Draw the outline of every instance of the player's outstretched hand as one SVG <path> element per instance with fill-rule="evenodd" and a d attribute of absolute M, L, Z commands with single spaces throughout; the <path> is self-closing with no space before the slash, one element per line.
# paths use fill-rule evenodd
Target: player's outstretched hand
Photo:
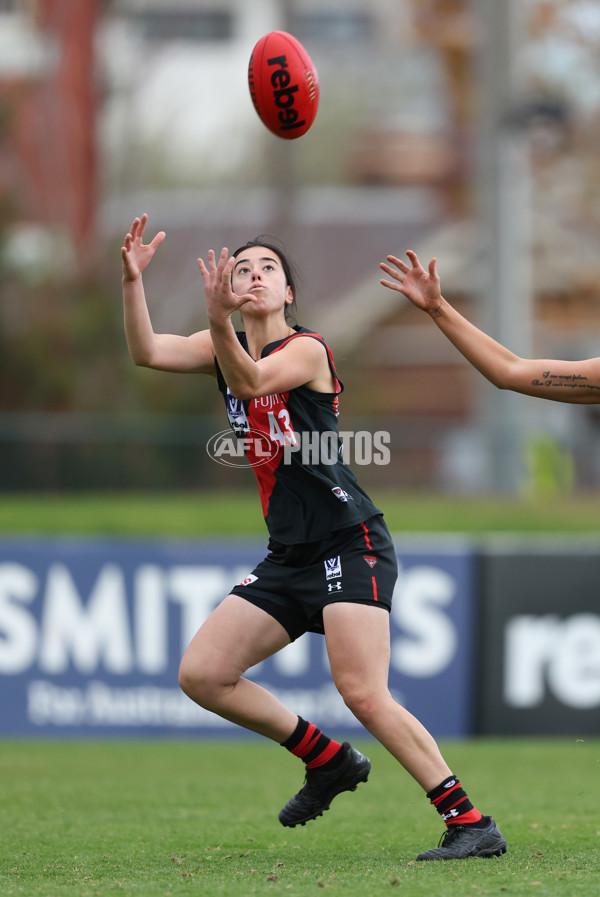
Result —
<path fill-rule="evenodd" d="M 202 258 L 198 258 L 197 262 L 204 281 L 208 319 L 213 321 L 226 320 L 235 311 L 241 308 L 245 303 L 253 301 L 254 297 L 250 294 L 239 296 L 232 291 L 231 281 L 235 258 L 229 257 L 228 249 L 224 246 L 217 261 L 213 250 L 208 250 L 208 265 Z"/>
<path fill-rule="evenodd" d="M 127 280 L 133 281 L 138 278 L 149 263 L 158 247 L 162 242 L 166 235 L 164 231 L 160 231 L 149 244 L 143 244 L 143 236 L 148 217 L 145 213 L 139 218 L 135 218 L 122 246 L 121 251 L 123 266 L 123 277 Z"/>
<path fill-rule="evenodd" d="M 432 314 L 439 307 L 441 300 L 440 280 L 436 270 L 436 258 L 431 259 L 427 271 L 422 267 L 416 254 L 409 250 L 406 254 L 410 262 L 410 266 L 402 260 L 392 255 L 387 256 L 387 262 L 380 263 L 380 268 L 391 277 L 391 281 L 383 279 L 379 282 L 384 286 L 401 293 L 405 296 L 417 307 Z"/>

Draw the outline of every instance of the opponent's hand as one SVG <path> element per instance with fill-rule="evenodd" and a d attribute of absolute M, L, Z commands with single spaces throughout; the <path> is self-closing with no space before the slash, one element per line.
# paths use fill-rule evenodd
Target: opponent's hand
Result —
<path fill-rule="evenodd" d="M 125 238 L 124 244 L 121 249 L 123 268 L 123 279 L 131 281 L 138 279 L 151 260 L 156 250 L 166 236 L 165 231 L 160 231 L 149 244 L 143 244 L 143 236 L 148 217 L 146 213 L 139 218 L 135 218 L 130 229 Z"/>
<path fill-rule="evenodd" d="M 217 262 L 213 249 L 208 251 L 208 265 L 200 258 L 196 259 L 203 278 L 206 297 L 207 313 L 209 321 L 224 321 L 248 302 L 254 301 L 253 294 L 238 295 L 233 292 L 231 284 L 232 273 L 235 263 L 235 258 L 228 255 L 228 249 L 223 247 Z"/>
<path fill-rule="evenodd" d="M 436 270 L 436 261 L 434 257 L 429 263 L 428 270 L 423 269 L 415 252 L 408 250 L 406 254 L 411 264 L 410 267 L 402 260 L 392 255 L 387 256 L 387 262 L 380 263 L 380 268 L 391 277 L 392 281 L 382 279 L 380 282 L 383 286 L 401 293 L 405 296 L 417 307 L 430 313 L 434 312 L 440 305 L 441 299 L 440 280 Z"/>

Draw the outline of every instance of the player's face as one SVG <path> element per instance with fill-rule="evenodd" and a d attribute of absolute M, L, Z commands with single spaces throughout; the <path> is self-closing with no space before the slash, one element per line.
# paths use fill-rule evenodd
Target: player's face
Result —
<path fill-rule="evenodd" d="M 287 284 L 284 270 L 279 256 L 267 247 L 254 246 L 242 250 L 236 260 L 232 275 L 232 289 L 238 296 L 249 294 L 256 298 L 252 306 L 257 309 L 273 310 L 282 309 L 287 302 L 291 302 L 293 298 L 292 290 Z M 243 310 L 248 311 L 248 307 Z"/>

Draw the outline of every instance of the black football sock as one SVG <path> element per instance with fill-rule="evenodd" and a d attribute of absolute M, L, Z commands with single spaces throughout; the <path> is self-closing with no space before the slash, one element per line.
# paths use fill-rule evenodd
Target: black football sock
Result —
<path fill-rule="evenodd" d="M 336 758 L 342 748 L 341 744 L 329 738 L 324 734 L 313 724 L 298 717 L 298 725 L 290 737 L 281 745 L 296 756 L 302 759 L 308 768 L 320 767 Z"/>
<path fill-rule="evenodd" d="M 426 795 L 430 801 L 447 825 L 477 823 L 482 819 L 482 815 L 472 804 L 467 794 L 464 790 L 459 780 L 454 776 L 450 776 Z"/>

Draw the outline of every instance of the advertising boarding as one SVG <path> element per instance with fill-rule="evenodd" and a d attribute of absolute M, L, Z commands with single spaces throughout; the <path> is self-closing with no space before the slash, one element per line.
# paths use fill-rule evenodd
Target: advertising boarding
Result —
<path fill-rule="evenodd" d="M 0 541 L 0 736 L 120 736 L 153 735 L 234 736 L 245 732 L 196 705 L 180 691 L 177 682 L 179 659 L 199 626 L 232 586 L 242 581 L 264 555 L 264 543 L 96 540 L 76 539 L 23 539 Z M 463 736 L 472 732 L 475 558 L 467 544 L 398 545 L 399 573 L 391 616 L 390 690 L 413 713 L 437 736 Z M 362 728 L 343 703 L 331 679 L 324 637 L 308 633 L 246 674 L 278 695 L 289 708 L 333 732 L 351 733 Z"/>
<path fill-rule="evenodd" d="M 485 597 L 481 620 L 481 641 L 485 648 L 480 656 L 478 730 L 483 734 L 519 735 L 567 735 L 575 737 L 600 734 L 600 552 L 594 540 L 586 546 L 581 538 L 571 547 L 566 539 L 520 542 L 516 544 L 496 542 L 482 557 L 482 593 Z"/>

